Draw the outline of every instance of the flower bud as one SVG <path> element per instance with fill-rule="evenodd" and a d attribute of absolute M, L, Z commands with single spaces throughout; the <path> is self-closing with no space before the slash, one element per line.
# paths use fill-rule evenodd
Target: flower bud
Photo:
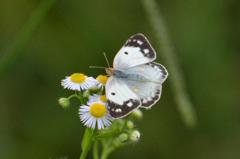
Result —
<path fill-rule="evenodd" d="M 130 135 L 130 140 L 134 142 L 137 142 L 139 140 L 141 135 L 139 131 L 138 130 L 134 130 Z"/>
<path fill-rule="evenodd" d="M 143 115 L 142 111 L 139 109 L 137 109 L 133 111 L 131 115 L 133 116 L 131 117 L 138 119 L 142 119 Z"/>
<path fill-rule="evenodd" d="M 131 129 L 134 128 L 134 123 L 133 122 L 129 120 L 129 122 L 128 120 L 126 124 L 127 128 Z"/>
<path fill-rule="evenodd" d="M 83 92 L 83 97 L 89 98 L 88 97 L 90 96 L 90 92 L 91 91 L 87 90 Z"/>
<path fill-rule="evenodd" d="M 58 101 L 58 102 L 62 108 L 68 108 L 70 104 L 70 102 L 68 98 L 62 97 L 63 98 L 59 98 Z"/>
<path fill-rule="evenodd" d="M 99 88 L 97 87 L 92 87 L 87 90 L 92 93 L 96 93 L 99 92 Z"/>
<path fill-rule="evenodd" d="M 118 137 L 121 142 L 123 142 L 127 141 L 128 137 L 129 136 L 125 133 L 123 133 L 118 136 L 120 137 Z"/>

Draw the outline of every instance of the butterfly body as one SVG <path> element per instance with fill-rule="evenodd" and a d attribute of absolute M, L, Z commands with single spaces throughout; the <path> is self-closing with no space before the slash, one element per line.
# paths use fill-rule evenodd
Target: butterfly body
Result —
<path fill-rule="evenodd" d="M 130 71 L 125 70 L 127 71 L 121 70 L 113 70 L 112 76 L 114 76 L 114 77 L 126 80 L 139 81 L 143 81 L 141 82 L 146 81 L 147 81 L 147 77 L 146 79 L 143 75 L 136 73 L 127 73 Z"/>
<path fill-rule="evenodd" d="M 134 110 L 139 107 L 147 108 L 151 108 L 160 98 L 162 88 L 162 84 L 166 79 L 168 75 L 166 68 L 160 64 L 153 62 L 156 58 L 156 54 L 154 50 L 146 38 L 143 34 L 135 34 L 127 40 L 127 41 L 117 54 L 114 59 L 113 68 L 106 69 L 106 71 L 110 77 L 106 85 L 106 94 L 108 101 L 108 109 L 110 113 L 113 118 L 120 118 L 126 116 Z"/>

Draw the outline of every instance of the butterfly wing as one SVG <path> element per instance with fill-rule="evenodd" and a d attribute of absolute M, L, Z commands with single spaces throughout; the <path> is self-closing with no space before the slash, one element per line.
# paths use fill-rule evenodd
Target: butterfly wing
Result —
<path fill-rule="evenodd" d="M 162 87 L 162 83 L 167 79 L 168 73 L 164 66 L 160 65 L 162 64 L 154 63 L 150 63 L 141 65 L 125 70 L 126 73 L 130 75 L 129 78 L 124 80 L 124 81 L 131 90 L 140 98 L 141 102 L 141 107 L 148 108 L 150 108 L 160 99 Z"/>
<path fill-rule="evenodd" d="M 108 109 L 110 113 L 110 115 L 114 118 L 119 118 L 123 117 L 127 115 L 142 104 L 139 97 L 131 90 L 129 88 L 126 84 L 122 79 L 111 76 L 108 80 L 107 84 L 106 85 L 106 96 L 108 100 Z"/>
<path fill-rule="evenodd" d="M 113 66 L 115 69 L 119 69 L 120 70 L 125 69 L 139 65 L 151 62 L 155 60 L 156 58 L 156 53 L 147 39 L 143 34 L 139 33 L 130 37 L 116 55 L 114 59 Z"/>
<path fill-rule="evenodd" d="M 106 94 L 108 101 L 108 108 L 110 115 L 114 118 L 119 118 L 123 117 L 127 115 L 135 109 L 141 106 L 145 108 L 149 108 L 159 100 L 161 94 L 162 84 L 166 79 L 168 74 L 166 69 L 161 65 L 153 62 L 156 58 L 156 53 L 147 39 L 143 34 L 136 34 L 131 36 L 117 54 L 114 59 L 113 66 L 115 74 L 108 79 L 106 86 Z"/>

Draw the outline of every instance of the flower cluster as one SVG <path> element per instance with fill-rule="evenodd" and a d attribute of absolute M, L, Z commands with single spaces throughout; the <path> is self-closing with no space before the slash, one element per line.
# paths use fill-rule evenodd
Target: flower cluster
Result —
<path fill-rule="evenodd" d="M 74 91 L 69 97 L 63 97 L 58 100 L 59 104 L 64 108 L 68 108 L 70 105 L 70 99 L 74 98 L 78 99 L 80 103 L 79 110 L 79 114 L 80 120 L 87 128 L 85 131 L 82 142 L 82 150 L 81 157 L 85 156 L 93 144 L 93 152 L 97 152 L 100 145 L 101 144 L 101 158 L 105 158 L 112 152 L 118 148 L 129 144 L 136 143 L 140 137 L 140 133 L 135 127 L 134 121 L 142 118 L 142 113 L 140 110 L 136 110 L 127 117 L 123 119 L 113 119 L 110 115 L 107 108 L 107 99 L 105 93 L 105 86 L 107 82 L 108 77 L 104 75 L 100 75 L 96 78 L 86 76 L 85 74 L 79 73 L 74 73 L 61 81 L 61 85 L 66 89 Z M 98 156 L 99 154 L 94 154 L 94 156 Z"/>
<path fill-rule="evenodd" d="M 84 74 L 80 73 L 74 73 L 69 76 L 65 77 L 66 78 L 61 81 L 61 85 L 66 89 L 70 89 L 69 90 L 75 91 L 75 93 L 67 98 L 60 98 L 59 100 L 59 104 L 64 108 L 68 107 L 70 104 L 70 99 L 74 97 L 78 98 L 79 99 L 81 104 L 79 110 L 79 114 L 81 122 L 86 126 L 93 129 L 97 128 L 98 129 L 102 129 L 111 125 L 111 120 L 112 120 L 107 109 L 107 101 L 106 97 L 104 93 L 104 88 L 107 81 L 108 77 L 103 75 L 99 75 L 96 79 L 92 77 L 89 77 Z"/>

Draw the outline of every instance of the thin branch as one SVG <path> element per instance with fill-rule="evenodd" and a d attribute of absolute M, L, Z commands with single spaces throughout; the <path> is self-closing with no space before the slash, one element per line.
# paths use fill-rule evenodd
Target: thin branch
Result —
<path fill-rule="evenodd" d="M 158 50 L 162 50 L 161 52 L 161 56 L 163 60 L 166 64 L 167 68 L 169 71 L 169 80 L 170 80 L 175 98 L 176 103 L 181 114 L 181 116 L 184 122 L 187 126 L 192 127 L 196 124 L 196 113 L 190 100 L 188 94 L 186 90 L 185 82 L 180 68 L 181 68 L 179 64 L 172 45 L 169 38 L 167 28 L 164 22 L 160 9 L 157 5 L 155 1 L 156 0 L 143 0 L 141 1 L 142 3 L 144 8 L 154 32 L 155 38 L 156 36 L 158 46 Z"/>

